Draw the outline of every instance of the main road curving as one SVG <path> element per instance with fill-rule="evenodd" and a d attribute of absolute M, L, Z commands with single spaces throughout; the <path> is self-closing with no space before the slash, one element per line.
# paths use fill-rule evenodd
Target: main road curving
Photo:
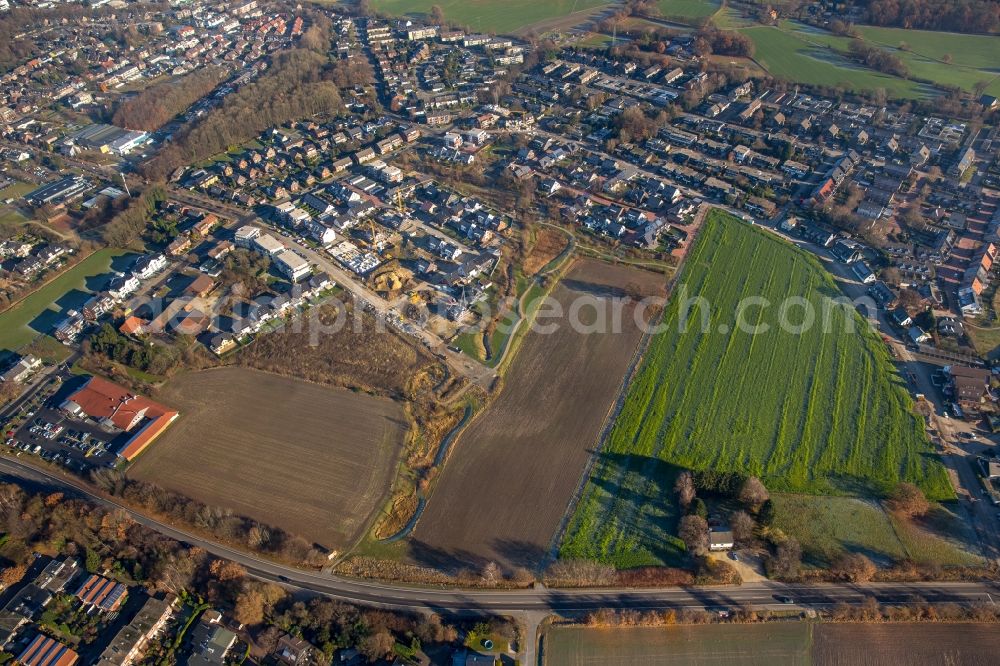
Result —
<path fill-rule="evenodd" d="M 303 570 L 269 561 L 169 525 L 93 492 L 76 480 L 5 457 L 0 459 L 0 480 L 41 490 L 62 492 L 69 496 L 79 497 L 109 508 L 125 511 L 138 523 L 176 540 L 201 548 L 215 556 L 238 562 L 254 577 L 279 583 L 287 587 L 345 601 L 402 610 L 465 614 L 504 614 L 522 612 L 574 613 L 603 608 L 655 609 L 732 609 L 748 605 L 758 608 L 778 606 L 778 597 L 789 596 L 796 607 L 824 608 L 843 603 L 858 604 L 872 596 L 882 603 L 950 602 L 968 604 L 993 604 L 1000 596 L 1000 588 L 993 582 L 933 582 L 861 584 L 786 584 L 769 581 L 744 585 L 637 589 L 621 588 L 485 590 L 408 585 L 353 579 Z"/>

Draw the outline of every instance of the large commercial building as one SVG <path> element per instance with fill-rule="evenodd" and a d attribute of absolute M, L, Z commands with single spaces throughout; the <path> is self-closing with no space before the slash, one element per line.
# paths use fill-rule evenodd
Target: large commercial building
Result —
<path fill-rule="evenodd" d="M 123 156 L 128 154 L 136 148 L 146 142 L 149 136 L 146 132 L 126 130 L 112 125 L 95 124 L 83 129 L 73 136 L 73 141 L 78 145 L 105 153 L 113 153 Z"/>
<path fill-rule="evenodd" d="M 145 397 L 132 394 L 125 388 L 98 377 L 91 377 L 83 386 L 68 397 L 61 406 L 62 411 L 76 418 L 90 417 L 107 430 L 125 432 L 125 442 L 119 447 L 118 455 L 126 460 L 132 460 L 161 434 L 178 417 L 178 412 L 169 409 Z"/>

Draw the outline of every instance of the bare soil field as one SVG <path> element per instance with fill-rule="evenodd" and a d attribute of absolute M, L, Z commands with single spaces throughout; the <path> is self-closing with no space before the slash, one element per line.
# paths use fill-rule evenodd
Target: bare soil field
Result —
<path fill-rule="evenodd" d="M 416 563 L 451 571 L 462 566 L 479 567 L 491 559 L 507 569 L 538 566 L 543 560 L 591 455 L 605 419 L 612 406 L 641 335 L 630 306 L 625 306 L 620 331 L 588 332 L 575 330 L 566 319 L 548 318 L 539 323 L 558 323 L 557 331 L 547 334 L 533 328 L 525 337 L 497 396 L 461 435 L 411 539 L 410 556 Z M 587 325 L 596 321 L 594 308 L 605 307 L 611 313 L 611 297 L 622 293 L 626 285 L 634 281 L 650 289 L 666 281 L 662 276 L 620 266 L 611 266 L 592 260 L 580 260 L 551 294 L 567 313 L 575 300 L 582 299 L 579 320 Z"/>
<path fill-rule="evenodd" d="M 396 469 L 407 424 L 400 406 L 391 400 L 318 385 L 247 369 L 225 368 L 181 375 L 167 383 L 156 398 L 180 410 L 181 418 L 137 460 L 127 473 L 131 476 L 281 528 L 330 549 L 342 549 L 355 541 L 385 500 Z"/>
<path fill-rule="evenodd" d="M 864 664 L 868 666 L 891 666 L 897 664 L 923 665 L 928 664 L 984 665 L 997 663 L 997 655 L 1000 650 L 1000 633 L 995 625 L 967 623 L 909 624 L 829 624 L 817 625 L 813 635 L 812 662 L 818 666 L 839 666 L 843 664 Z"/>
<path fill-rule="evenodd" d="M 766 624 L 596 628 L 584 627 L 556 627 L 543 634 L 544 666 L 588 666 L 595 664 L 610 666 L 667 666 L 697 664 L 738 665 L 809 664 L 809 624 L 791 622 Z"/>
<path fill-rule="evenodd" d="M 610 629 L 582 627 L 556 627 L 546 631 L 543 640 L 544 666 L 626 665 L 663 666 L 694 664 L 811 664 L 818 666 L 866 665 L 877 666 L 949 664 L 980 665 L 994 664 L 1000 644 L 1000 634 L 994 624 L 956 623 L 888 623 L 884 624 L 782 622 L 765 624 L 650 627 L 621 627 Z"/>

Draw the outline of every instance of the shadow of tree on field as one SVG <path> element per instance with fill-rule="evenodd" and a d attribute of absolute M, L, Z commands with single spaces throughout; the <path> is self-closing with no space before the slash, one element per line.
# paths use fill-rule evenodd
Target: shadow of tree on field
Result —
<path fill-rule="evenodd" d="M 497 539 L 492 542 L 492 547 L 502 560 L 500 564 L 507 567 L 522 567 L 534 571 L 542 564 L 547 554 L 546 550 L 541 544 L 521 540 Z"/>
<path fill-rule="evenodd" d="M 442 572 L 454 575 L 466 570 L 481 570 L 490 559 L 486 557 L 463 549 L 448 549 L 434 546 L 424 541 L 413 538 L 410 542 L 410 557 L 416 564 L 432 568 Z"/>
<path fill-rule="evenodd" d="M 677 525 L 682 513 L 675 502 L 674 486 L 678 475 L 683 469 L 675 465 L 650 456 L 602 452 L 598 457 L 590 482 L 608 498 L 601 508 L 602 514 L 593 517 L 597 525 L 613 524 L 614 530 L 630 543 L 637 542 L 654 557 L 665 563 L 677 563 L 685 557 L 676 540 Z"/>

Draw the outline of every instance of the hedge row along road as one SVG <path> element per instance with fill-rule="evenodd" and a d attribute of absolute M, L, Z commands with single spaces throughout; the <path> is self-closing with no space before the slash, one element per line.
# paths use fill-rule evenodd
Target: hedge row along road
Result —
<path fill-rule="evenodd" d="M 16 483 L 33 490 L 62 492 L 69 496 L 85 498 L 102 505 L 124 510 L 137 522 L 169 537 L 203 548 L 214 556 L 238 562 L 252 575 L 262 579 L 276 581 L 285 586 L 345 601 L 403 610 L 417 610 L 475 615 L 532 611 L 567 613 L 602 608 L 658 609 L 673 608 L 704 609 L 752 604 L 757 608 L 828 608 L 840 603 L 862 604 L 871 596 L 881 603 L 912 604 L 951 602 L 968 605 L 988 604 L 1000 590 L 996 584 L 985 582 L 928 582 L 914 583 L 789 585 L 775 582 L 749 583 L 739 586 L 644 589 L 574 589 L 570 590 L 532 589 L 506 591 L 429 588 L 334 577 L 276 564 L 172 527 L 92 493 L 71 480 L 6 458 L 0 458 L 0 481 Z M 790 595 L 796 602 L 794 606 L 777 605 L 775 595 Z"/>

